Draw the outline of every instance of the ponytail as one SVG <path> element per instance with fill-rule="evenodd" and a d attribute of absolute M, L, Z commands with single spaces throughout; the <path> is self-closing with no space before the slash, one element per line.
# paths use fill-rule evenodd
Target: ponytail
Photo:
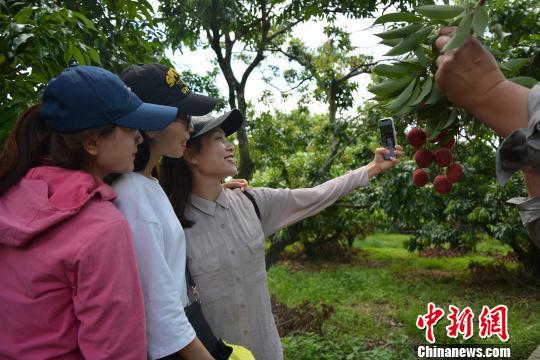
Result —
<path fill-rule="evenodd" d="M 117 125 L 107 124 L 99 127 L 68 134 L 61 134 L 53 131 L 47 127 L 40 115 L 40 103 L 26 110 L 16 124 L 14 128 L 7 138 L 0 159 L 0 196 L 25 176 L 29 169 L 41 165 L 48 165 L 61 167 L 74 170 L 90 170 L 94 159 L 84 150 L 84 141 L 97 136 L 105 137 L 113 133 Z"/>
<path fill-rule="evenodd" d="M 26 173 L 31 168 L 38 165 L 49 152 L 51 133 L 42 120 L 40 116 L 40 103 L 27 109 L 23 114 L 5 141 L 3 150 L 0 159 L 0 195 L 21 179 Z"/>

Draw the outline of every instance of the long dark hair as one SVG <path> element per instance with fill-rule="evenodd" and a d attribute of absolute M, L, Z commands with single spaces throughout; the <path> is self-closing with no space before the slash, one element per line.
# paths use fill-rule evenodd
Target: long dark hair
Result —
<path fill-rule="evenodd" d="M 71 134 L 63 134 L 57 133 L 48 128 L 40 115 L 41 104 L 36 104 L 27 109 L 22 115 L 11 132 L 6 139 L 0 159 L 0 196 L 23 177 L 31 167 L 42 165 L 51 165 L 76 170 L 88 170 L 92 164 L 92 159 L 85 150 L 83 146 L 84 141 L 94 136 L 107 136 L 113 132 L 116 126 L 109 124 L 97 128 L 86 130 Z"/>
<path fill-rule="evenodd" d="M 189 228 L 195 223 L 185 217 L 185 211 L 193 186 L 193 177 L 191 169 L 186 161 L 182 158 L 176 159 L 164 156 L 159 166 L 159 180 L 161 185 L 168 197 L 172 205 L 176 215 L 184 228 Z M 193 139 L 188 142 L 188 148 L 198 153 L 202 150 L 202 136 L 197 138 Z"/>

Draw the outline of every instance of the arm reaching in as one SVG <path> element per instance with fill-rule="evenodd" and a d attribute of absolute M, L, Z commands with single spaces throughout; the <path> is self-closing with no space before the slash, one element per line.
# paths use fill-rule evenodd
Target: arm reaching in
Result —
<path fill-rule="evenodd" d="M 504 138 L 515 129 L 528 127 L 529 117 L 527 103 L 530 90 L 506 79 L 500 70 L 494 58 L 475 37 L 470 37 L 460 47 L 441 54 L 436 60 L 438 68 L 435 78 L 440 89 L 454 104 L 463 108 L 496 132 Z M 441 50 L 450 39 L 456 31 L 455 27 L 441 29 L 435 45 Z"/>

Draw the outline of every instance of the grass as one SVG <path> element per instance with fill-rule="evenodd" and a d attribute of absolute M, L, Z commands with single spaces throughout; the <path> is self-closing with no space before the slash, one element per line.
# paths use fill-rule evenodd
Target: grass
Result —
<path fill-rule="evenodd" d="M 486 285 L 474 280 L 468 267 L 471 260 L 486 265 L 494 263 L 493 253 L 503 255 L 510 249 L 495 241 L 487 241 L 479 246 L 476 253 L 466 256 L 430 258 L 411 253 L 403 248 L 403 242 L 408 237 L 394 234 L 375 234 L 363 240 L 355 242 L 354 246 L 364 251 L 352 263 L 342 264 L 319 262 L 295 263 L 285 262 L 273 267 L 269 272 L 269 284 L 271 293 L 281 302 L 289 306 L 298 305 L 307 300 L 312 303 L 326 303 L 334 306 L 336 312 L 323 324 L 323 336 L 307 333 L 294 335 L 282 338 L 287 359 L 415 359 L 412 348 L 416 345 L 425 344 L 424 331 L 417 329 L 415 325 L 417 317 L 426 313 L 428 302 L 432 302 L 445 310 L 445 316 L 435 328 L 436 345 L 465 343 L 470 344 L 491 344 L 511 347 L 512 359 L 526 359 L 540 341 L 540 285 L 535 282 L 520 281 L 518 265 L 514 262 L 508 263 L 509 273 L 516 279 L 507 283 Z M 481 339 L 478 335 L 478 317 L 483 305 L 493 307 L 500 304 L 506 305 L 509 311 L 508 322 L 510 337 L 509 343 L 502 343 L 496 336 L 490 339 Z M 449 324 L 446 316 L 450 303 L 462 309 L 468 305 L 475 314 L 474 337 L 466 341 L 447 338 L 445 326 Z"/>

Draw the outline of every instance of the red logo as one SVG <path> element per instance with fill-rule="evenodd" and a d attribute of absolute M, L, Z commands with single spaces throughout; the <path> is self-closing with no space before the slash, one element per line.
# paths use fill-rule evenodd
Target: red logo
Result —
<path fill-rule="evenodd" d="M 463 339 L 470 339 L 473 335 L 473 322 L 474 314 L 470 307 L 466 307 L 463 311 L 460 312 L 459 308 L 453 305 L 449 305 L 450 314 L 446 317 L 450 320 L 451 324 L 446 327 L 447 332 L 447 336 L 451 338 L 457 338 L 461 334 L 463 335 Z"/>
<path fill-rule="evenodd" d="M 428 313 L 422 316 L 419 315 L 416 322 L 416 326 L 420 329 L 426 329 L 426 340 L 431 343 L 435 343 L 435 338 L 433 330 L 434 327 L 438 322 L 444 315 L 444 309 L 438 308 L 434 304 L 430 302 L 428 305 Z"/>
<path fill-rule="evenodd" d="M 499 305 L 492 308 L 484 305 L 481 313 L 478 319 L 479 331 L 478 335 L 482 338 L 489 338 L 495 335 L 498 336 L 501 341 L 505 342 L 509 340 L 508 325 L 508 310 L 506 305 Z M 446 326 L 447 337 L 455 339 L 461 335 L 464 340 L 471 339 L 474 333 L 474 323 L 473 325 L 474 313 L 470 307 L 465 307 L 462 311 L 457 307 L 453 305 L 449 305 L 449 312 L 447 318 L 451 325 Z M 432 344 L 435 342 L 434 328 L 443 317 L 445 313 L 444 309 L 437 307 L 434 303 L 430 302 L 427 307 L 427 314 L 417 316 L 416 325 L 418 329 L 425 330 L 425 337 L 428 342 Z"/>
<path fill-rule="evenodd" d="M 487 306 L 483 306 L 482 312 L 479 318 L 479 330 L 480 328 L 479 336 L 482 338 L 488 338 L 494 335 L 496 335 L 504 342 L 508 341 L 509 337 L 507 325 L 507 307 L 504 305 L 499 305 L 491 309 Z"/>

